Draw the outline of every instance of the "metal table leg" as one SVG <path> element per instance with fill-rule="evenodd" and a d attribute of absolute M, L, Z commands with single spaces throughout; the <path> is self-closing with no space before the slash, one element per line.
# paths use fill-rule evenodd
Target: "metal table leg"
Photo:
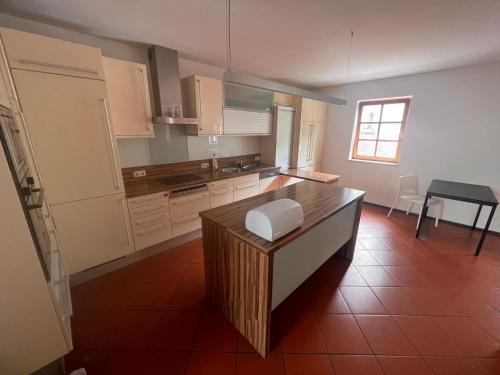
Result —
<path fill-rule="evenodd" d="M 479 256 L 484 241 L 495 212 L 497 204 L 493 206 L 491 206 L 491 211 L 485 226 L 482 232 L 481 237 L 476 250 L 475 255 L 475 256 Z"/>
<path fill-rule="evenodd" d="M 423 205 L 421 218 L 417 228 L 416 234 L 416 238 L 418 238 L 420 233 L 421 228 L 425 219 L 427 215 L 428 208 L 427 206 L 428 200 L 430 197 L 428 192 L 425 197 L 425 199 Z"/>
<path fill-rule="evenodd" d="M 475 218 L 473 224 L 471 228 L 471 230 L 474 230 L 476 227 L 477 222 L 480 216 L 481 211 L 483 206 L 484 205 L 480 204 Z"/>

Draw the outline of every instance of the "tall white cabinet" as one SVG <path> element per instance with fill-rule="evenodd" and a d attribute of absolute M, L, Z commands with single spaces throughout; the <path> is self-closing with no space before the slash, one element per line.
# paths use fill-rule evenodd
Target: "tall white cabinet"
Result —
<path fill-rule="evenodd" d="M 99 49 L 67 42 L 38 35 L 7 29 L 0 29 L 2 38 L 39 172 L 45 188 L 47 200 L 52 211 L 69 272 L 72 274 L 128 254 L 134 250 L 132 241 L 121 172 L 112 125 L 112 121 Z"/>

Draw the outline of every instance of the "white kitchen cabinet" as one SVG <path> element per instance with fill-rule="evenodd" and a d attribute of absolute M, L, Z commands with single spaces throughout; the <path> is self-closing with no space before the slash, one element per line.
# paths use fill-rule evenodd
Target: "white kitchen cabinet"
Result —
<path fill-rule="evenodd" d="M 170 199 L 170 210 L 171 218 L 174 219 L 184 216 L 196 213 L 210 208 L 209 192 L 203 192 L 201 193 L 197 193 L 177 198 Z"/>
<path fill-rule="evenodd" d="M 293 167 L 300 168 L 305 168 L 319 165 L 322 155 L 324 138 L 325 126 L 324 124 L 308 123 L 301 123 L 298 142 L 298 148 L 296 165 Z"/>
<path fill-rule="evenodd" d="M 280 188 L 280 176 L 275 176 L 271 177 L 265 178 L 259 181 L 259 193 L 263 193 L 275 190 Z"/>
<path fill-rule="evenodd" d="M 126 200 L 123 193 L 108 196 L 72 202 L 51 207 L 61 245 L 70 274 L 78 272 L 129 254 L 133 251 L 133 247 L 127 210 Z"/>
<path fill-rule="evenodd" d="M 102 58 L 110 111 L 115 135 L 118 138 L 137 138 L 154 137 L 149 91 L 146 65 L 122 60 L 105 57 Z"/>
<path fill-rule="evenodd" d="M 114 139 L 106 93 L 105 83 L 99 80 L 82 78 L 15 69 L 11 69 L 38 166 L 44 183 L 49 205 L 113 194 L 123 191 L 122 175 L 116 153 L 116 143 Z"/>
<path fill-rule="evenodd" d="M 301 111 L 301 121 L 304 122 L 313 122 L 314 104 L 315 101 L 311 99 L 307 98 L 302 98 Z"/>
<path fill-rule="evenodd" d="M 172 238 L 172 232 L 169 205 L 168 192 L 160 192 L 142 196 L 130 198 L 127 200 L 135 246 L 135 250 L 140 250 Z"/>
<path fill-rule="evenodd" d="M 248 110 L 244 109 L 226 108 L 224 110 L 224 135 L 238 135 L 242 136 L 247 135 L 271 135 L 273 128 L 273 116 L 272 112 Z"/>
<path fill-rule="evenodd" d="M 260 187 L 259 184 L 259 175 L 258 173 L 252 174 L 234 178 L 234 201 L 236 201 L 251 197 L 259 194 Z"/>
<path fill-rule="evenodd" d="M 221 206 L 227 204 L 234 202 L 233 185 L 233 178 L 227 179 L 212 182 L 209 184 L 210 198 L 210 207 L 213 208 Z"/>
<path fill-rule="evenodd" d="M 174 237 L 176 237 L 196 230 L 201 228 L 201 219 L 198 213 L 194 213 L 196 214 L 191 214 L 183 216 L 177 218 L 172 220 L 172 232 Z"/>
<path fill-rule="evenodd" d="M 313 117 L 312 122 L 316 123 L 320 123 L 322 124 L 326 123 L 326 119 L 327 113 L 328 104 L 325 102 L 315 100 L 313 103 Z"/>
<path fill-rule="evenodd" d="M 223 134 L 223 97 L 222 80 L 195 75 L 182 79 L 182 89 L 184 117 L 198 118 L 198 126 L 189 126 L 188 129 L 189 134 L 196 135 L 219 135 Z"/>
<path fill-rule="evenodd" d="M 97 48 L 89 46 L 65 41 L 58 39 L 6 28 L 0 28 L 0 32 L 6 52 L 10 67 L 19 69 L 73 76 L 104 80 L 104 76 L 101 59 L 101 50 Z"/>

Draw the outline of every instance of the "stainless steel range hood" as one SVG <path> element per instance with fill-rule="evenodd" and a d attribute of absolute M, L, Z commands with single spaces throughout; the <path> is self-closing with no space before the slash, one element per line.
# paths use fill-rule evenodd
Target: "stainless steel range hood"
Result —
<path fill-rule="evenodd" d="M 148 56 L 152 81 L 152 87 L 155 113 L 153 119 L 153 124 L 165 124 L 169 125 L 178 124 L 197 124 L 198 120 L 195 118 L 173 117 L 168 115 L 168 112 L 172 112 L 176 106 L 182 107 L 182 101 L 181 88 L 178 64 L 178 52 L 174 50 L 158 46 L 151 46 L 148 51 Z"/>

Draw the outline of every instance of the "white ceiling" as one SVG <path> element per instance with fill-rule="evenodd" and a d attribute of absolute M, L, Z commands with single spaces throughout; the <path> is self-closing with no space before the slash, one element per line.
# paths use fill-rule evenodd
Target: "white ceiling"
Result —
<path fill-rule="evenodd" d="M 500 0 L 232 0 L 232 65 L 234 70 L 313 87 L 326 86 L 345 82 L 350 29 L 355 33 L 351 57 L 350 81 L 360 81 L 455 67 L 500 59 Z M 160 45 L 176 49 L 183 55 L 220 66 L 226 65 L 225 0 L 0 0 L 0 11 L 96 35 L 130 41 Z"/>

